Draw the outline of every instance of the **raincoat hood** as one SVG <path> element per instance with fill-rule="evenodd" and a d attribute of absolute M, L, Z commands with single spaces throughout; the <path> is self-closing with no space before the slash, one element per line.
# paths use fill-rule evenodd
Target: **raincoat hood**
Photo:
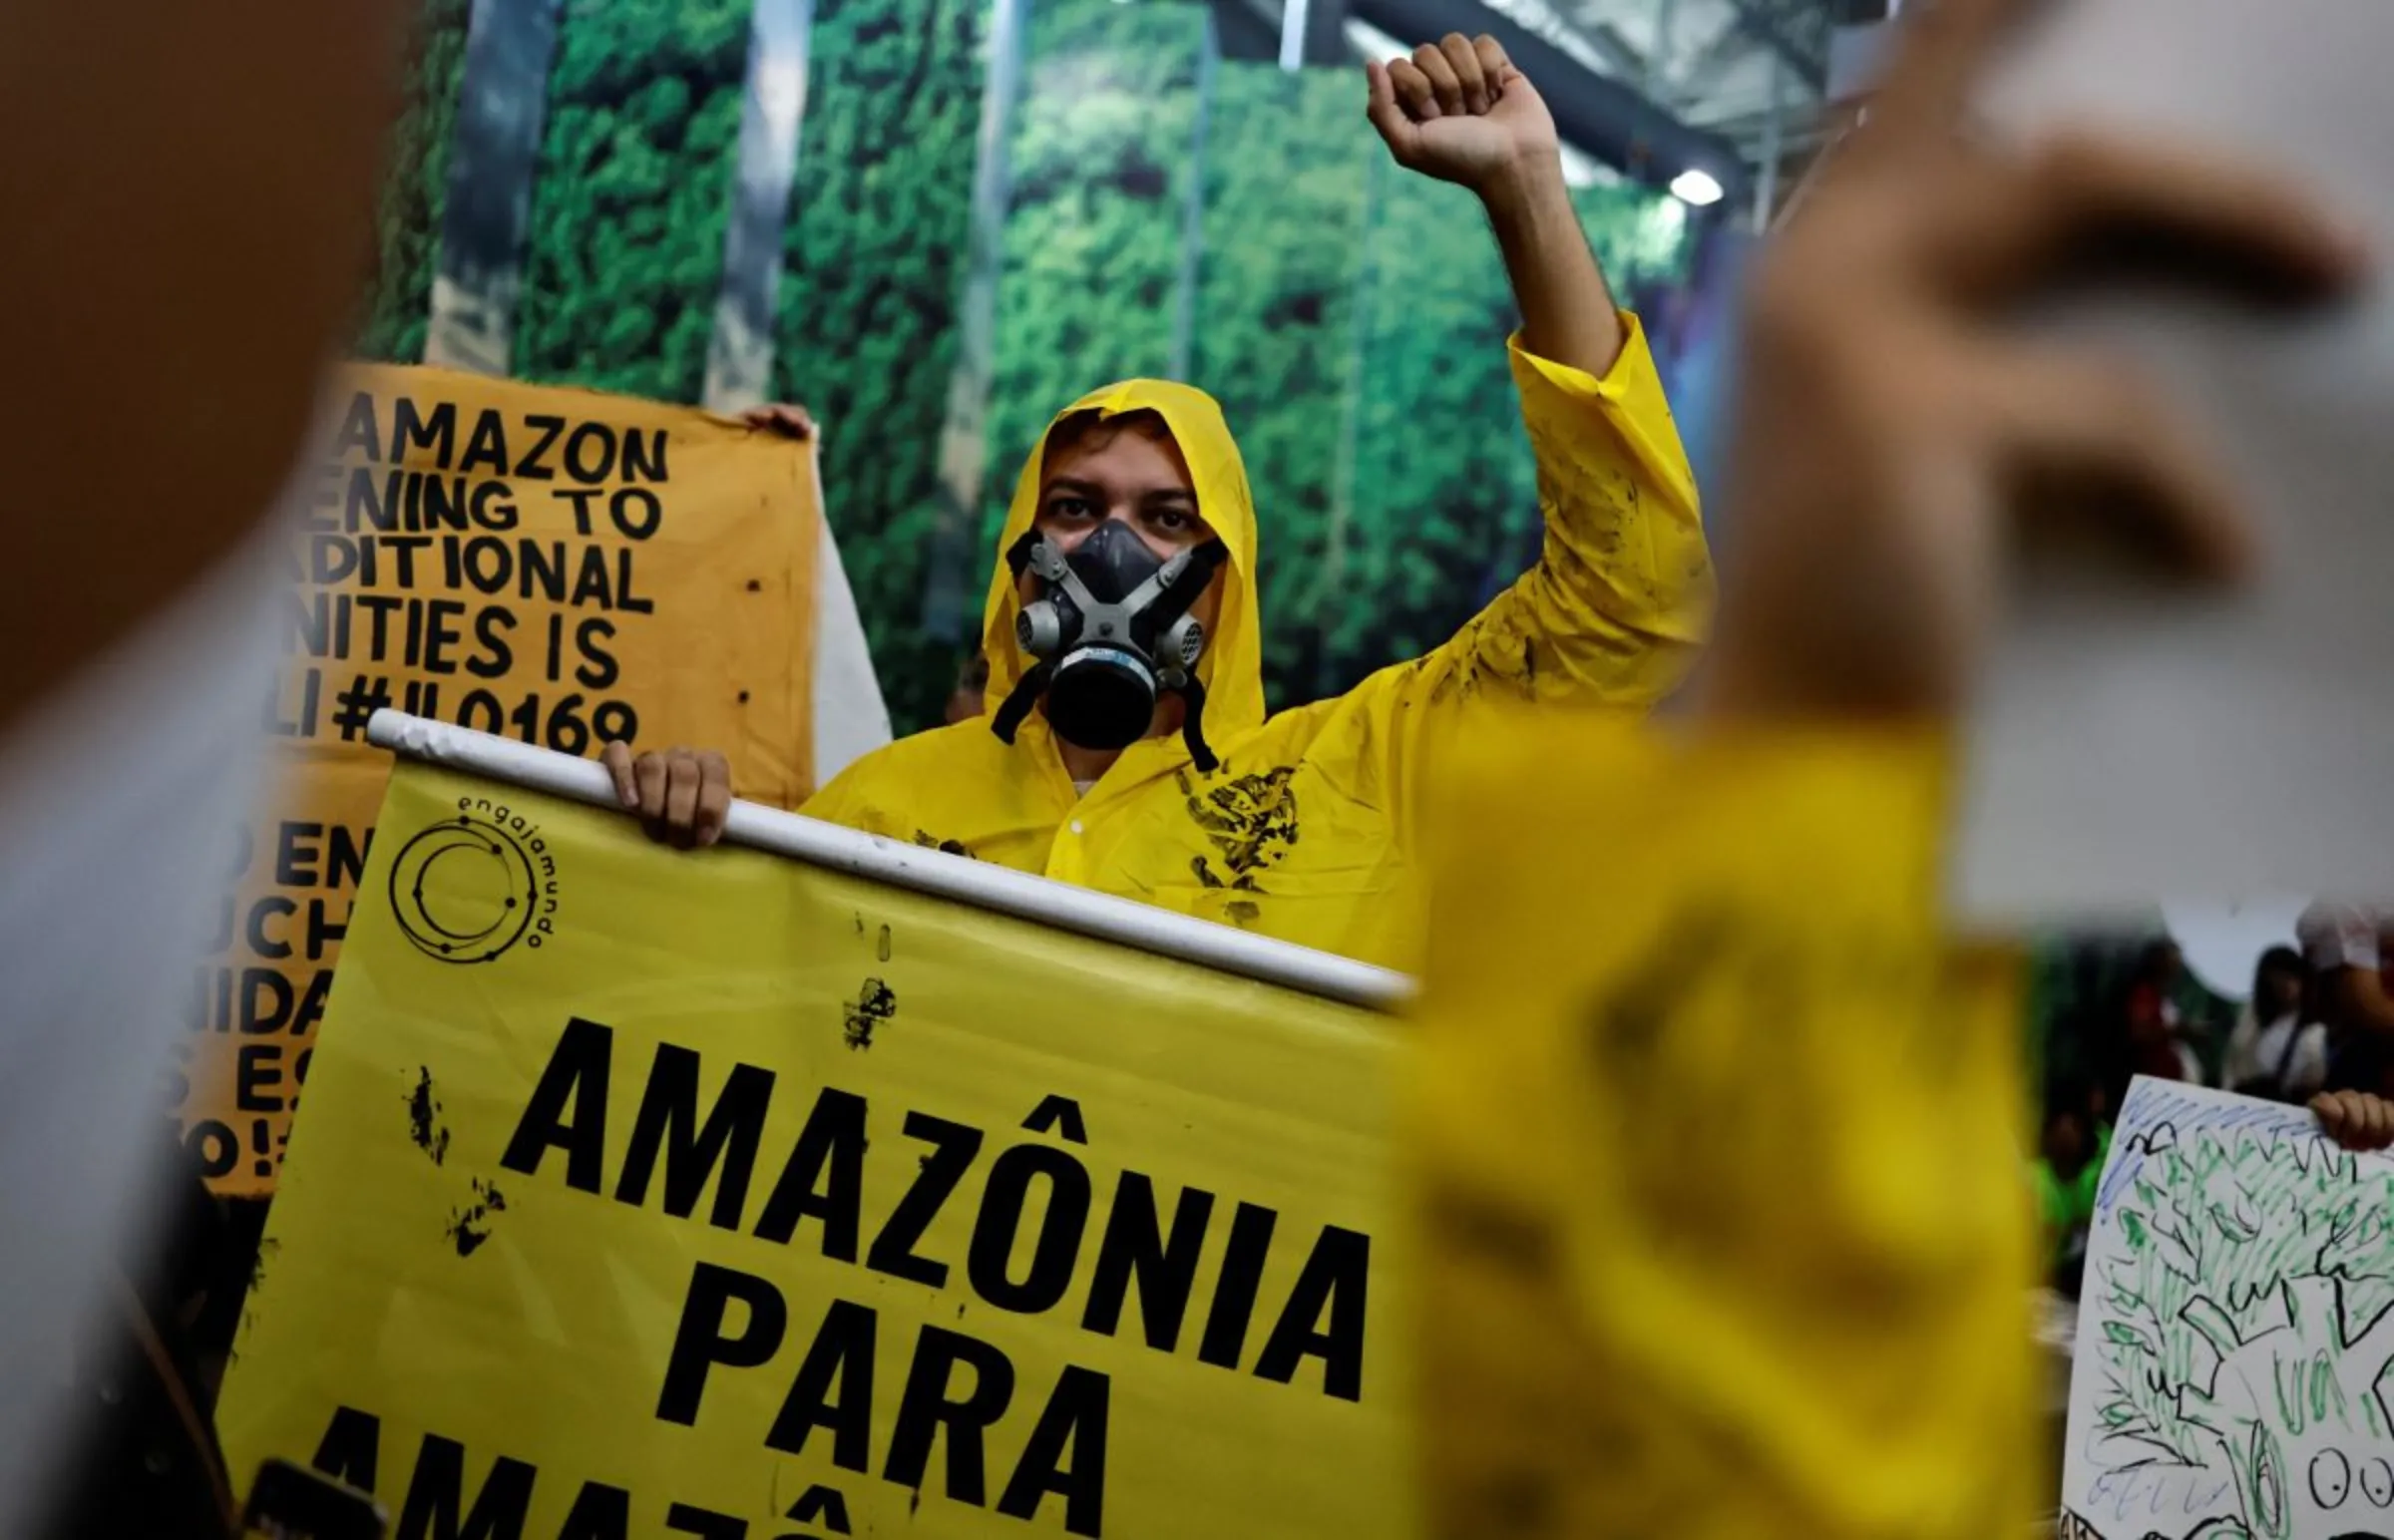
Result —
<path fill-rule="evenodd" d="M 1195 672 L 1207 691 L 1204 732 L 1218 747 L 1259 726 L 1265 719 L 1255 562 L 1257 529 L 1252 497 L 1241 458 L 1217 402 L 1203 391 L 1173 382 L 1137 378 L 1099 388 L 1058 413 L 1028 457 L 1015 487 L 1000 537 L 985 612 L 983 643 L 990 670 L 987 698 L 994 702 L 1007 698 L 1030 664 L 1016 642 L 1015 618 L 1022 604 L 1004 555 L 1033 525 L 1038 505 L 1045 451 L 1055 425 L 1080 412 L 1095 411 L 1103 418 L 1151 410 L 1166 423 L 1190 471 L 1200 516 L 1226 547 L 1221 607 Z"/>

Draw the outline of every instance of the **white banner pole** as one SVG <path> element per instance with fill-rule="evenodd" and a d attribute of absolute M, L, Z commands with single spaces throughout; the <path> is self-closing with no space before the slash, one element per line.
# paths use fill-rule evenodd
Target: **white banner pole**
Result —
<path fill-rule="evenodd" d="M 1379 1010 L 1398 1010 L 1412 998 L 1413 981 L 1400 973 L 998 866 L 906 844 L 747 802 L 734 801 L 726 821 L 725 842 L 923 893 L 1326 998 Z M 595 806 L 619 809 L 611 777 L 598 762 L 386 709 L 375 713 L 367 729 L 371 744 L 399 755 Z"/>

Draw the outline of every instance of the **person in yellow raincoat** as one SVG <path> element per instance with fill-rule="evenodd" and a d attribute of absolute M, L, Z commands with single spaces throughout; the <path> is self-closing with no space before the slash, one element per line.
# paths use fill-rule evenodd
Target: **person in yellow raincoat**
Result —
<path fill-rule="evenodd" d="M 1488 212 L 1525 322 L 1510 347 L 1547 519 L 1543 555 L 1533 570 L 1435 652 L 1377 674 L 1346 695 L 1266 718 L 1255 572 L 1259 527 L 1239 453 L 1216 402 L 1188 385 L 1138 379 L 1098 388 L 1065 409 L 1024 466 L 1008 511 L 984 622 L 989 715 L 902 739 L 854 764 L 801 810 L 812 817 L 1012 867 L 1386 965 L 1411 962 L 1423 921 L 1414 835 L 1425 747 L 1488 697 L 1643 712 L 1679 680 L 1705 627 L 1713 579 L 1692 477 L 1638 322 L 1614 307 L 1564 189 L 1554 123 L 1535 90 L 1491 40 L 1453 36 L 1370 73 L 1369 117 L 1401 166 L 1473 190 Z M 622 801 L 679 844 L 711 843 L 731 794 L 722 757 L 680 750 L 639 756 L 608 746 Z M 1095 601 L 1058 580 L 1068 572 L 1103 599 L 1184 559 L 1177 589 L 1111 637 L 1077 636 L 1077 650 L 1016 630 L 1026 609 L 1054 621 L 1057 596 Z M 1180 645 L 1195 637 L 1196 660 L 1180 687 Z"/>

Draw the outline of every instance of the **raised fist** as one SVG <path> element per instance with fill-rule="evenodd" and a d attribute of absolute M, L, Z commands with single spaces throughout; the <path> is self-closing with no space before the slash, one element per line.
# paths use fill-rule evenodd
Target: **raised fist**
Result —
<path fill-rule="evenodd" d="M 1485 193 L 1492 181 L 1527 168 L 1543 169 L 1559 160 L 1558 136 L 1551 116 L 1539 95 L 1492 38 L 1450 34 L 1439 43 L 1420 45 L 1409 59 L 1367 63 L 1369 83 L 1368 117 L 1399 166 Z"/>

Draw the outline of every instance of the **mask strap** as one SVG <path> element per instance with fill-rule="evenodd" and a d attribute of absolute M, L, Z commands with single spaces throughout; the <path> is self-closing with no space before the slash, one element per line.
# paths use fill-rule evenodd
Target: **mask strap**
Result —
<path fill-rule="evenodd" d="M 1190 550 L 1188 565 L 1161 595 L 1168 598 L 1185 588 L 1190 590 L 1190 603 L 1204 587 L 1227 559 L 1227 547 L 1218 539 Z"/>
<path fill-rule="evenodd" d="M 1047 686 L 1052 673 L 1052 665 L 1043 659 L 1026 672 L 993 718 L 992 730 L 998 739 L 1009 746 L 1014 743 L 1018 728 Z"/>
<path fill-rule="evenodd" d="M 1219 767 L 1219 762 L 1204 739 L 1202 722 L 1206 696 L 1204 684 L 1192 672 L 1180 689 L 1185 701 L 1183 732 L 1184 742 L 1197 769 L 1202 773 L 1209 774 Z"/>
<path fill-rule="evenodd" d="M 1219 761 L 1204 737 L 1203 718 L 1207 695 L 1204 683 L 1191 668 L 1178 689 L 1185 702 L 1183 740 L 1195 766 L 1204 775 L 1219 769 Z M 1218 539 L 1191 550 L 1189 564 L 1161 597 L 1170 598 L 1187 589 L 1190 604 L 1228 558 L 1227 547 Z"/>
<path fill-rule="evenodd" d="M 1035 525 L 1029 529 L 1006 551 L 1004 559 L 1013 578 L 1019 579 L 1027 566 L 1031 552 L 1040 541 Z"/>

